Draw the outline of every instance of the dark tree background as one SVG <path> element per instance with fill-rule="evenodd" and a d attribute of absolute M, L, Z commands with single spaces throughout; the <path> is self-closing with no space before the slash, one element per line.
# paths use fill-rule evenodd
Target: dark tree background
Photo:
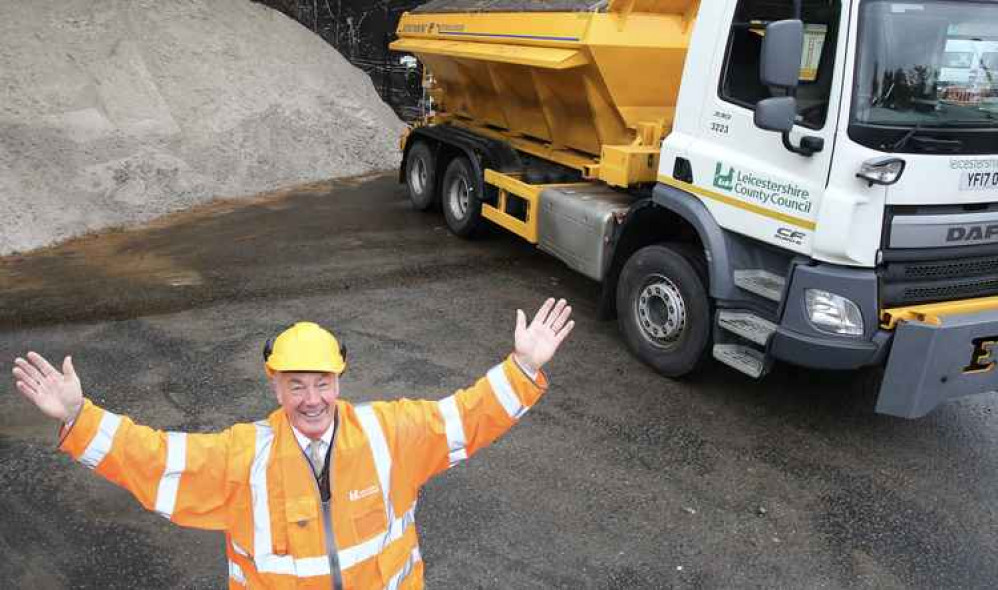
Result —
<path fill-rule="evenodd" d="M 412 121 L 420 116 L 422 94 L 420 69 L 400 64 L 401 55 L 388 50 L 388 43 L 393 40 L 398 21 L 402 13 L 424 3 L 426 0 L 254 0 L 287 14 L 318 34 L 352 63 L 369 75 L 383 100 L 392 107 L 403 120 Z"/>

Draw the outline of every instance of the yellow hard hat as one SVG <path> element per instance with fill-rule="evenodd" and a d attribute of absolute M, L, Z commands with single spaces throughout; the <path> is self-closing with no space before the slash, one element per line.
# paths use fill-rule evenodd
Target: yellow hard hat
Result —
<path fill-rule="evenodd" d="M 346 369 L 345 350 L 332 334 L 317 324 L 310 322 L 298 322 L 275 337 L 268 340 L 264 348 L 265 369 L 269 377 L 276 372 L 329 372 L 339 374 Z"/>

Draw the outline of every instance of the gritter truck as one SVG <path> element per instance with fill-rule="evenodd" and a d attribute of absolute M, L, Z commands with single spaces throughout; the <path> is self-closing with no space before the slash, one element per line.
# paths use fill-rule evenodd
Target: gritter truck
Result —
<path fill-rule="evenodd" d="M 678 377 L 695 371 L 710 357 L 757 379 L 778 361 L 819 369 L 872 370 L 877 374 L 876 412 L 917 419 L 952 398 L 998 390 L 998 29 L 998 2 L 959 0 L 608 0 L 433 0 L 402 16 L 391 49 L 419 57 L 433 110 L 403 135 L 401 177 L 417 210 L 441 209 L 451 232 L 469 238 L 488 224 L 510 231 L 601 284 L 600 316 L 617 319 L 623 339 L 636 356 L 665 376 Z"/>

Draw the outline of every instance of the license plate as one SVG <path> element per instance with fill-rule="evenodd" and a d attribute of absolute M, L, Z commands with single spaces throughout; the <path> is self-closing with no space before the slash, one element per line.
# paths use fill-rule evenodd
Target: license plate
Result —
<path fill-rule="evenodd" d="M 961 174 L 960 187 L 960 191 L 979 191 L 998 190 L 998 171 L 982 171 L 978 172 L 965 172 Z"/>

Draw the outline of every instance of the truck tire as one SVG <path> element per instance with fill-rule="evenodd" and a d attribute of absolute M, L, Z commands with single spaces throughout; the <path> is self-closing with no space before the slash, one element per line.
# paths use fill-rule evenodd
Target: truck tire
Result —
<path fill-rule="evenodd" d="M 468 238 L 475 235 L 481 224 L 481 211 L 482 179 L 478 177 L 468 159 L 463 156 L 457 156 L 449 163 L 444 174 L 441 193 L 442 197 L 442 205 L 446 222 L 450 230 L 459 237 Z"/>
<path fill-rule="evenodd" d="M 685 244 L 658 244 L 644 247 L 633 254 L 624 265 L 617 284 L 616 299 L 619 327 L 628 346 L 637 357 L 663 375 L 670 377 L 680 377 L 695 372 L 708 356 L 712 334 L 712 307 L 698 263 L 690 258 L 698 255 L 694 249 Z"/>
<path fill-rule="evenodd" d="M 439 202 L 435 181 L 435 159 L 432 151 L 427 143 L 423 141 L 419 141 L 407 152 L 405 166 L 405 176 L 411 203 L 416 210 L 427 211 L 434 207 Z"/>

